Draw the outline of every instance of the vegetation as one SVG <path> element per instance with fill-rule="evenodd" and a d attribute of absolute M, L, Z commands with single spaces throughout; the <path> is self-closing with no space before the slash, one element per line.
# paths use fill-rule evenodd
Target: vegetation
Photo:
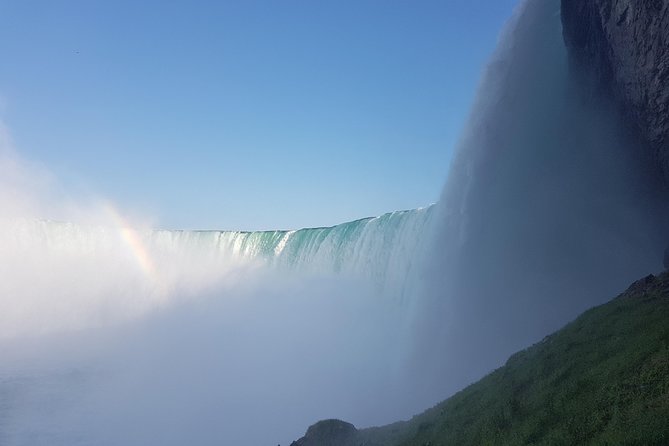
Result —
<path fill-rule="evenodd" d="M 588 311 L 561 330 L 528 349 L 513 355 L 504 366 L 440 404 L 409 421 L 378 428 L 359 430 L 352 444 L 393 446 L 496 445 L 669 445 L 669 272 L 658 277 L 650 276 L 635 283 L 623 294 L 609 303 Z"/>

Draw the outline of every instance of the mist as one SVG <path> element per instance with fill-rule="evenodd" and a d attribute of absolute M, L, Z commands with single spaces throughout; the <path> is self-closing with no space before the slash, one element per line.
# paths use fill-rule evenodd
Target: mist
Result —
<path fill-rule="evenodd" d="M 300 262 L 271 264 L 261 257 L 220 251 L 222 234 L 152 230 L 148 219 L 129 217 L 106 199 L 69 197 L 46 168 L 26 162 L 14 148 L 6 131 L 0 168 L 6 174 L 2 183 L 0 227 L 0 350 L 0 443 L 8 445 L 141 444 L 288 444 L 316 419 L 338 417 L 363 425 L 379 424 L 410 415 L 423 407 L 405 405 L 412 388 L 406 385 L 404 370 L 410 326 L 405 313 L 410 305 L 378 283 L 385 267 L 398 272 L 387 277 L 390 285 L 407 275 L 411 240 L 398 241 L 396 250 L 375 243 L 375 237 L 394 241 L 390 217 L 365 223 L 361 230 L 345 227 L 332 233 L 359 231 L 359 238 L 339 248 L 325 237 L 312 257 L 288 252 Z M 379 249 L 385 254 L 381 269 L 369 267 L 368 274 L 357 274 L 349 267 L 335 267 L 340 262 L 357 262 L 363 270 Z M 406 214 L 398 215 L 397 235 L 420 232 L 421 212 L 416 220 Z M 299 238 L 297 247 L 306 251 L 310 245 Z M 330 254 L 336 261 L 323 261 Z"/>
<path fill-rule="evenodd" d="M 297 283 L 255 274 L 252 283 L 226 293 L 219 289 L 128 324 L 29 341 L 25 340 L 4 344 L 2 391 L 9 396 L 0 415 L 4 444 L 285 444 L 301 435 L 314 418 L 345 417 L 370 425 L 405 415 L 400 404 L 404 390 L 398 383 L 396 351 L 399 333 L 391 329 L 400 314 L 383 310 L 360 283 L 341 283 L 322 279 Z"/>
<path fill-rule="evenodd" d="M 482 79 L 479 91 L 439 204 L 438 228 L 426 276 L 421 322 L 417 325 L 416 358 L 430 358 L 431 365 L 416 372 L 426 377 L 426 393 L 450 394 L 502 364 L 510 354 L 541 340 L 590 307 L 612 299 L 636 279 L 662 270 L 662 253 L 668 241 L 666 229 L 666 189 L 652 160 L 645 156 L 645 149 L 610 98 L 598 96 L 579 71 L 570 65 L 562 36 L 559 0 L 528 0 L 521 4 L 503 34 Z"/>

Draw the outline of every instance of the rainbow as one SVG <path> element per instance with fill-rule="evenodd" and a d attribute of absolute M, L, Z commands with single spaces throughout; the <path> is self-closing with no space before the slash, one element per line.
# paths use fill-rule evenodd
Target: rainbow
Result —
<path fill-rule="evenodd" d="M 153 280 L 157 280 L 157 273 L 155 263 L 147 248 L 145 243 L 142 237 L 135 227 L 123 217 L 113 205 L 108 203 L 104 205 L 105 213 L 110 216 L 114 227 L 118 229 L 120 238 L 126 246 L 139 267 L 146 276 Z"/>

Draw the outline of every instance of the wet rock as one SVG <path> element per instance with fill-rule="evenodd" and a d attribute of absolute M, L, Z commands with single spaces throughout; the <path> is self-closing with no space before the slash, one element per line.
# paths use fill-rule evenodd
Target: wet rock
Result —
<path fill-rule="evenodd" d="M 563 35 L 573 64 L 592 80 L 595 92 L 614 96 L 623 107 L 624 114 L 647 145 L 641 150 L 647 150 L 664 174 L 665 180 L 669 179 L 669 0 L 562 0 Z"/>

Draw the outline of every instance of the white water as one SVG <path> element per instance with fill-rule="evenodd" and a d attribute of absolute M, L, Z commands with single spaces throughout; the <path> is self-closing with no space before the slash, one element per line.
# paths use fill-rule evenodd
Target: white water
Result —
<path fill-rule="evenodd" d="M 5 360 L 0 367 L 0 393 L 7 396 L 0 408 L 0 444 L 21 445 L 124 444 L 271 444 L 297 438 L 315 418 L 340 417 L 371 425 L 407 415 L 404 402 L 411 389 L 401 389 L 402 363 L 409 326 L 405 313 L 411 310 L 411 276 L 418 273 L 434 207 L 364 219 L 328 228 L 258 232 L 152 230 L 125 222 L 114 210 L 107 210 L 112 224 L 79 224 L 30 219 L 5 218 L 1 220 L 0 287 L 0 354 Z"/>
<path fill-rule="evenodd" d="M 293 231 L 236 232 L 232 231 L 177 231 L 138 229 L 128 226 L 83 225 L 32 219 L 4 220 L 0 237 L 4 249 L 0 270 L 3 276 L 15 278 L 0 284 L 0 338 L 87 328 L 121 322 L 178 302 L 185 295 L 194 296 L 210 288 L 237 283 L 257 271 L 299 278 L 318 277 L 360 281 L 395 306 L 410 293 L 411 277 L 423 256 L 424 235 L 429 231 L 433 207 L 409 211 L 401 211 L 326 228 L 304 229 Z M 39 280 L 32 280 L 36 271 L 40 271 Z M 21 305 L 17 304 L 17 296 L 21 296 Z"/>

